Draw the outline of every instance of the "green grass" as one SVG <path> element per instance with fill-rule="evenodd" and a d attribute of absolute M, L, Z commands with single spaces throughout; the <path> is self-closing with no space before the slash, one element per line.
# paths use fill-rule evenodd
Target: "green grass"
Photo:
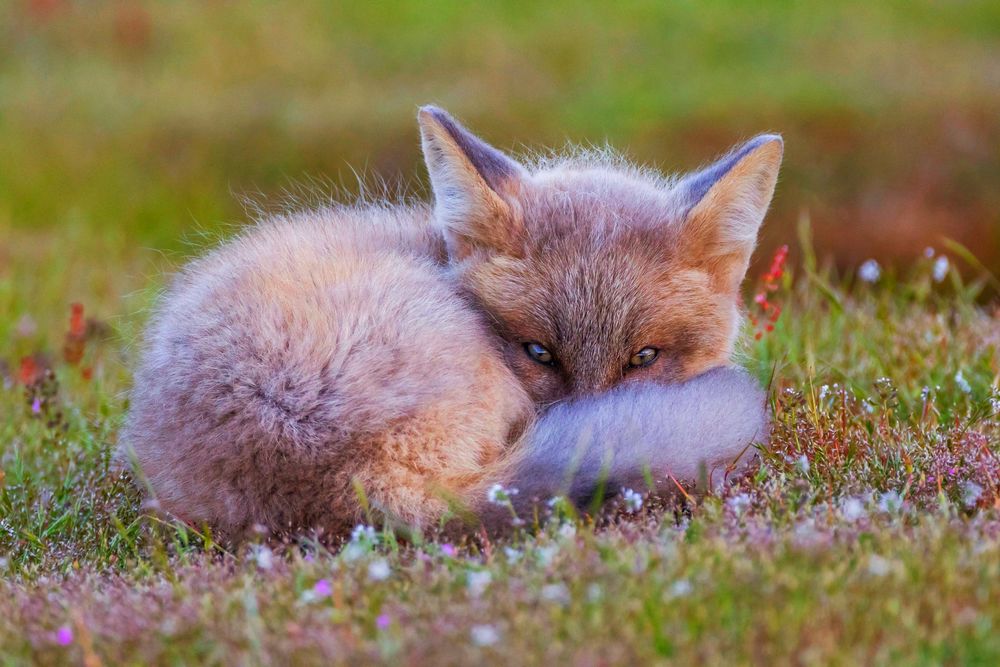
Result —
<path fill-rule="evenodd" d="M 16 383 L 0 394 L 4 414 L 0 538 L 4 579 L 0 586 L 0 643 L 8 660 L 84 660 L 90 651 L 105 663 L 394 661 L 459 663 L 696 660 L 712 663 L 994 663 L 1000 656 L 1000 427 L 996 320 L 975 303 L 979 285 L 963 283 L 955 271 L 937 284 L 929 260 L 916 264 L 905 278 L 883 275 L 879 285 L 850 284 L 827 269 L 786 279 L 771 299 L 785 308 L 774 331 L 747 346 L 746 363 L 764 377 L 773 376 L 774 441 L 747 478 L 721 496 L 700 497 L 681 509 L 648 508 L 632 518 L 620 512 L 593 524 L 553 520 L 538 535 L 523 535 L 503 543 L 399 544 L 390 533 L 357 538 L 341 551 L 307 543 L 294 547 L 260 544 L 229 552 L 200 536 L 142 515 L 130 484 L 108 470 L 108 453 L 123 412 L 127 372 L 120 338 L 89 340 L 79 365 L 54 358 L 54 378 L 31 390 Z M 93 379 L 84 380 L 81 368 L 94 368 Z"/>
<path fill-rule="evenodd" d="M 242 3 L 81 3 L 46 12 L 29 0 L 0 7 L 0 664 L 364 663 L 597 663 L 996 664 L 1000 659 L 1000 336 L 995 301 L 1000 262 L 998 163 L 1000 18 L 997 3 L 662 3 L 422 4 Z M 132 486 L 109 470 L 109 457 L 126 408 L 133 344 L 167 271 L 247 218 L 241 200 L 248 192 L 271 206 L 310 178 L 354 188 L 351 166 L 419 187 L 414 107 L 427 100 L 445 104 L 502 147 L 610 139 L 642 161 L 677 168 L 700 163 L 740 137 L 766 128 L 784 131 L 788 148 L 783 179 L 759 254 L 763 266 L 777 245 L 792 242 L 791 271 L 772 298 L 784 308 L 774 331 L 746 344 L 742 361 L 771 386 L 775 430 L 771 448 L 738 487 L 679 508 L 648 507 L 638 514 L 548 527 L 503 543 L 400 544 L 390 535 L 360 538 L 344 548 L 256 546 L 228 552 L 204 537 L 144 516 Z M 72 302 L 81 302 L 90 321 L 83 359 L 71 364 L 63 356 Z M 858 282 L 852 265 L 874 255 L 887 267 L 877 284 Z M 939 282 L 921 251 L 928 244 L 948 253 L 952 270 Z M 30 389 L 17 379 L 25 356 L 53 374 Z M 983 264 L 959 246 L 942 244 L 940 234 L 960 239 Z"/>

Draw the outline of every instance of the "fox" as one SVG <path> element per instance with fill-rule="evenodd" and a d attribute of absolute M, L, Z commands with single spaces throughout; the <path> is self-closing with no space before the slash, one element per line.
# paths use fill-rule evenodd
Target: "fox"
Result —
<path fill-rule="evenodd" d="M 764 391 L 732 362 L 742 315 L 740 289 L 777 181 L 784 146 L 780 135 L 757 135 L 701 169 L 674 178 L 632 164 L 609 150 L 577 150 L 519 161 L 477 137 L 441 108 L 424 106 L 417 117 L 433 201 L 357 201 L 281 213 L 263 219 L 180 270 L 155 306 L 144 335 L 116 458 L 130 467 L 154 508 L 188 523 L 209 526 L 221 537 L 237 542 L 261 526 L 274 533 L 314 532 L 339 537 L 367 518 L 421 532 L 455 519 L 462 507 L 472 526 L 499 531 L 510 515 L 489 502 L 490 488 L 517 488 L 517 511 L 559 494 L 582 507 L 602 488 L 613 491 L 667 477 L 690 482 L 745 469 L 755 442 L 767 441 Z"/>

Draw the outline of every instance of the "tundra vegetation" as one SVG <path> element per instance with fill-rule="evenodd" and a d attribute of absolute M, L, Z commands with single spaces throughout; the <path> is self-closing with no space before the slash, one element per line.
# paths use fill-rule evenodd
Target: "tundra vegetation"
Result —
<path fill-rule="evenodd" d="M 996 308 L 996 159 L 996 69 L 1000 20 L 995 3 L 919 3 L 785 8 L 678 4 L 672 14 L 648 4 L 636 16 L 559 2 L 525 12 L 442 3 L 431 13 L 376 3 L 336 11 L 318 0 L 279 12 L 258 4 L 185 5 L 123 2 L 99 6 L 35 0 L 0 7 L 0 541 L 0 663 L 478 663 L 597 664 L 669 660 L 709 663 L 1000 663 L 1000 317 Z M 254 542 L 236 550 L 219 546 L 207 532 L 145 515 L 131 483 L 110 469 L 110 454 L 122 423 L 138 331 L 167 271 L 247 218 L 242 201 L 312 200 L 329 185 L 302 181 L 358 164 L 382 174 L 418 174 L 414 106 L 433 99 L 452 108 L 490 138 L 517 137 L 542 145 L 608 136 L 641 160 L 680 170 L 761 129 L 783 130 L 787 143 L 786 177 L 745 292 L 748 314 L 740 361 L 769 386 L 774 438 L 748 476 L 721 494 L 660 501 L 635 488 L 599 517 L 573 516 L 556 505 L 542 526 L 502 541 L 404 541 L 364 525 L 344 544 Z M 905 236 L 931 222 L 960 242 Z M 857 229 L 874 216 L 907 242 Z M 614 57 L 635 65 L 622 77 Z"/>

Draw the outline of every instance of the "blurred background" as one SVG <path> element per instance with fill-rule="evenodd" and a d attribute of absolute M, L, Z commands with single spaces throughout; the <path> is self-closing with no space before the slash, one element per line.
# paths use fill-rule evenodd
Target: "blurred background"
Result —
<path fill-rule="evenodd" d="M 817 252 L 847 270 L 872 257 L 887 267 L 912 262 L 947 236 L 969 247 L 994 273 L 1000 266 L 1000 1 L 784 2 L 453 2 L 226 2 L 3 0 L 0 4 L 0 304 L 11 313 L 55 309 L 60 322 L 70 300 L 94 303 L 106 318 L 129 312 L 128 295 L 161 282 L 159 271 L 201 244 L 198 239 L 247 220 L 243 199 L 280 200 L 288 190 L 336 185 L 356 190 L 355 172 L 380 175 L 419 191 L 423 180 L 415 118 L 417 105 L 431 101 L 446 107 L 497 146 L 510 150 L 608 141 L 638 161 L 673 171 L 693 168 L 757 131 L 780 131 L 786 138 L 786 163 L 758 258 L 759 267 L 781 243 L 791 243 L 795 263 L 796 222 L 808 215 Z"/>

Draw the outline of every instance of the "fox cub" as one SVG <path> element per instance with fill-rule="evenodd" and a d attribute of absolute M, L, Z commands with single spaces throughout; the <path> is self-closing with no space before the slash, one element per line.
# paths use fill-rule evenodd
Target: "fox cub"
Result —
<path fill-rule="evenodd" d="M 493 483 L 519 486 L 518 504 L 564 492 L 584 503 L 599 485 L 641 485 L 647 475 L 692 480 L 705 465 L 717 479 L 726 466 L 744 460 L 750 444 L 767 436 L 763 394 L 751 379 L 728 367 L 740 322 L 739 289 L 774 189 L 783 150 L 780 136 L 760 135 L 700 171 L 669 179 L 599 151 L 520 163 L 481 141 L 439 108 L 423 107 L 418 118 L 435 204 L 353 204 L 268 218 L 183 269 L 163 296 L 147 330 L 119 452 L 163 511 L 236 539 L 256 523 L 278 531 L 316 529 L 340 535 L 373 509 L 386 521 L 419 529 L 435 525 L 458 504 L 470 508 L 484 522 L 499 521 L 484 500 Z"/>

